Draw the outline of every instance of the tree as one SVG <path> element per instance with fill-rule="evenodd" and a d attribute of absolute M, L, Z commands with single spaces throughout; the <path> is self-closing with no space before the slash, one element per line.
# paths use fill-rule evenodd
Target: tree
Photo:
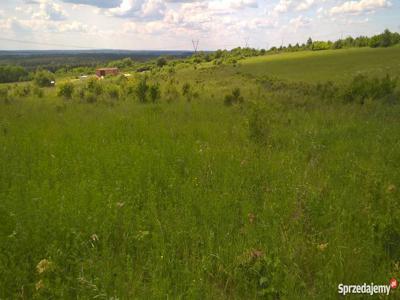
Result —
<path fill-rule="evenodd" d="M 383 47 L 388 47 L 392 45 L 392 35 L 391 33 L 387 28 L 381 36 L 380 46 Z"/>
<path fill-rule="evenodd" d="M 161 68 L 166 65 L 167 65 L 167 60 L 163 57 L 161 57 L 157 59 L 157 66 Z"/>
<path fill-rule="evenodd" d="M 28 78 L 28 72 L 23 68 L 19 66 L 0 66 L 0 83 L 7 83 L 21 81 Z"/>
<path fill-rule="evenodd" d="M 310 36 L 308 40 L 307 41 L 307 45 L 306 43 L 307 47 L 307 48 L 311 49 L 313 44 L 313 41 L 311 37 Z"/>

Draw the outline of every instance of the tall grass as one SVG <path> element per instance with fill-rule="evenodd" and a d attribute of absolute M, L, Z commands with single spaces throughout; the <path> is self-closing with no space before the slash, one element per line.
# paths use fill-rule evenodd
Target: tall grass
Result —
<path fill-rule="evenodd" d="M 102 100 L 93 103 L 55 98 L 54 92 L 46 90 L 45 97 L 14 98 L 7 104 L 1 103 L 0 118 L 0 298 L 47 299 L 160 299 L 323 299 L 336 298 L 338 283 L 387 283 L 391 277 L 399 277 L 400 238 L 399 223 L 400 152 L 399 105 L 378 101 L 352 102 L 318 101 L 318 96 L 272 91 L 251 79 L 244 81 L 240 74 L 227 78 L 214 77 L 200 68 L 194 76 L 183 81 L 179 72 L 173 81 L 163 85 L 160 103 L 141 104 L 131 96 L 114 101 L 112 106 Z M 189 80 L 191 90 L 200 96 L 190 102 L 170 96 Z M 239 105 L 225 106 L 223 96 L 232 92 L 232 85 L 240 86 L 244 101 Z M 226 87 L 220 82 L 230 79 L 230 84 Z"/>

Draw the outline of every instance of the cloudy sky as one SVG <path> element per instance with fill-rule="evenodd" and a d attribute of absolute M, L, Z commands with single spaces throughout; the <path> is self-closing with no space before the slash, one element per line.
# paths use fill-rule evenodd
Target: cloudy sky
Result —
<path fill-rule="evenodd" d="M 88 48 L 141 50 L 146 49 L 192 49 L 192 40 L 200 40 L 199 49 L 204 50 L 222 49 L 248 45 L 257 48 L 265 48 L 290 43 L 303 42 L 310 36 L 315 39 L 335 39 L 349 35 L 371 35 L 383 31 L 386 27 L 393 31 L 400 31 L 400 0 L 0 0 L 0 50 L 21 49 L 71 49 Z"/>

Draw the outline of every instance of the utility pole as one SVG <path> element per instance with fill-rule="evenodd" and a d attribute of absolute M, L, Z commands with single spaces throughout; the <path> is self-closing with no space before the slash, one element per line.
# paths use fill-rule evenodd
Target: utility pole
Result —
<path fill-rule="evenodd" d="M 197 53 L 199 42 L 199 40 L 192 40 L 192 44 L 194 49 L 194 52 Z"/>
<path fill-rule="evenodd" d="M 249 46 L 249 37 L 246 37 L 245 40 L 245 48 L 248 48 Z"/>

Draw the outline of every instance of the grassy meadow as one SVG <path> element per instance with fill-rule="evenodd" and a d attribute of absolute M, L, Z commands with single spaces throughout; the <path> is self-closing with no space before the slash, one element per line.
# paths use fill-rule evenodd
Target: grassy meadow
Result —
<path fill-rule="evenodd" d="M 241 61 L 236 65 L 213 65 L 209 63 L 177 66 L 173 71 L 162 70 L 149 74 L 149 80 L 161 84 L 161 99 L 156 103 L 139 103 L 134 94 L 111 100 L 103 95 L 94 103 L 58 97 L 55 88 L 46 89 L 43 96 L 14 97 L 0 104 L 0 299 L 337 299 L 337 284 L 387 283 L 391 277 L 400 277 L 400 105 L 396 94 L 385 100 L 368 97 L 364 102 L 345 102 L 320 93 L 306 92 L 319 82 L 332 81 L 340 85 L 360 72 L 378 77 L 399 75 L 400 47 L 386 49 L 366 49 L 295 53 L 252 58 Z M 240 88 L 242 102 L 224 106 L 224 97 L 235 88 Z M 126 89 L 141 79 L 138 75 L 117 85 Z M 271 86 L 266 76 L 284 80 L 285 86 Z M 182 94 L 182 85 L 190 83 L 190 97 Z M 400 297 L 398 291 L 391 291 L 391 298 Z"/>

